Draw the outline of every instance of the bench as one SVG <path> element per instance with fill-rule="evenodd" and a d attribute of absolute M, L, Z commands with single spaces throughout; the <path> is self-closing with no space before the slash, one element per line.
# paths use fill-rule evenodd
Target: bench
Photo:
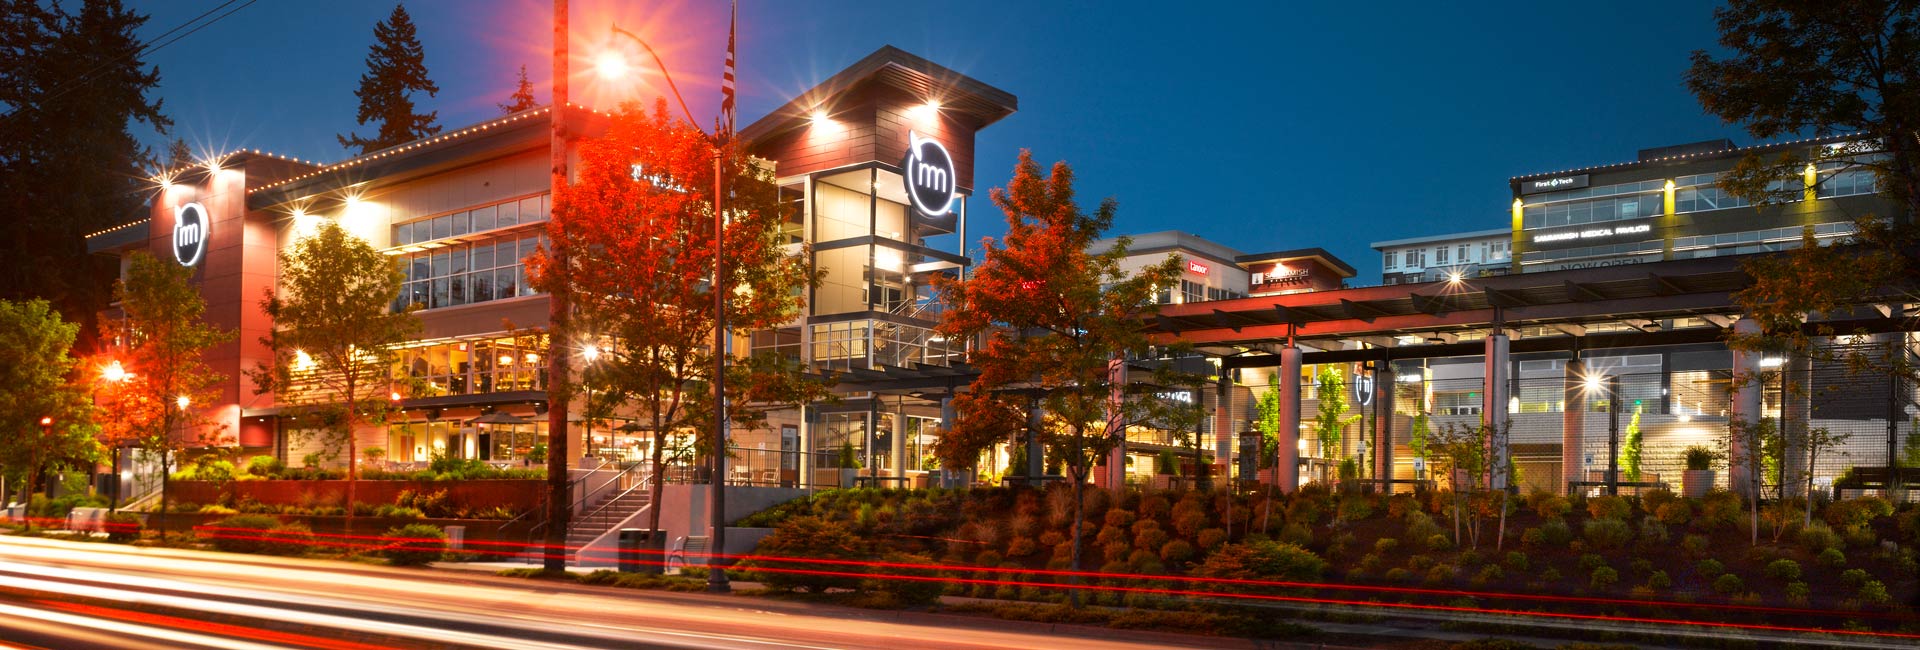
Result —
<path fill-rule="evenodd" d="M 1855 466 L 1832 484 L 1832 495 L 1835 500 L 1840 500 L 1845 490 L 1861 491 L 1875 489 L 1889 489 L 1894 476 L 1893 469 L 1898 469 L 1898 482 L 1902 485 L 1913 485 L 1920 484 L 1920 468 L 1907 467 L 1891 468 L 1884 466 Z"/>
<path fill-rule="evenodd" d="M 71 510 L 68 515 L 65 528 L 70 531 L 87 533 L 100 532 L 108 532 L 105 526 L 108 514 L 108 510 L 104 508 L 78 507 Z"/>
<path fill-rule="evenodd" d="M 710 564 L 710 558 L 706 556 L 710 553 L 711 541 L 710 536 L 684 536 L 676 540 L 673 549 L 669 552 L 666 563 L 666 569 L 671 570 L 677 567 L 683 567 Z"/>

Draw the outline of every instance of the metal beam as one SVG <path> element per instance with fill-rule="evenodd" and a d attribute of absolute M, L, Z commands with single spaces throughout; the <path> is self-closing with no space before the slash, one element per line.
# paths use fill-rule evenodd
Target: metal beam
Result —
<path fill-rule="evenodd" d="M 1687 292 L 1687 291 L 1664 276 L 1658 273 L 1649 273 L 1647 277 L 1654 293 L 1662 296 L 1682 294 Z"/>
<path fill-rule="evenodd" d="M 1564 284 L 1567 299 L 1574 302 L 1586 302 L 1606 299 L 1605 296 L 1585 285 L 1567 279 Z"/>

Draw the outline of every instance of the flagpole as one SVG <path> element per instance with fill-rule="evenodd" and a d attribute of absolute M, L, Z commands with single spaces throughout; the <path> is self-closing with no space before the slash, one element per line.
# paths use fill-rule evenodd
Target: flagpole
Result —
<path fill-rule="evenodd" d="M 728 415 L 725 388 L 725 376 L 730 349 L 725 309 L 727 292 L 724 273 L 725 231 L 723 171 L 733 127 L 733 83 L 736 7 L 730 10 L 729 39 L 722 84 L 722 124 L 716 128 L 713 190 L 715 339 L 714 346 L 714 437 L 712 445 L 712 471 L 710 503 L 711 547 L 715 555 L 709 562 L 708 592 L 729 592 L 730 586 L 721 557 L 726 554 L 725 492 L 727 472 Z"/>

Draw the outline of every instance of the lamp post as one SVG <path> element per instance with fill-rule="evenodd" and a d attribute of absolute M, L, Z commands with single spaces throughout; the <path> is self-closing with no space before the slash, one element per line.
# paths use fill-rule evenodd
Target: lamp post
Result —
<path fill-rule="evenodd" d="M 112 455 L 111 468 L 113 478 L 109 504 L 109 513 L 115 512 L 122 493 L 120 461 L 120 446 L 115 446 L 111 451 Z M 111 385 L 117 386 L 132 376 L 125 369 L 120 361 L 114 360 L 101 370 L 101 380 Z M 99 401 L 97 391 L 94 400 L 97 406 Z"/>
<path fill-rule="evenodd" d="M 725 548 L 724 495 L 728 429 L 725 393 L 725 373 L 729 349 L 727 337 L 726 294 L 723 263 L 725 247 L 722 171 L 728 144 L 718 133 L 709 136 L 715 151 L 712 201 L 713 205 L 714 259 L 712 289 L 714 300 L 714 366 L 713 370 L 714 428 L 710 463 L 709 496 L 711 532 L 711 548 L 720 554 Z M 650 55 L 682 110 L 690 126 L 705 133 L 694 119 L 663 61 L 647 42 L 631 32 L 614 25 L 611 33 L 629 38 Z M 708 590 L 715 592 L 731 591 L 728 580 L 719 558 L 709 560 Z M 624 72 L 625 66 L 621 63 L 609 72 Z"/>
<path fill-rule="evenodd" d="M 592 386 L 590 381 L 583 374 L 589 371 L 600 356 L 601 352 L 597 345 L 589 344 L 582 349 L 582 356 L 588 367 L 583 370 L 582 384 L 585 390 L 584 421 L 585 452 L 587 456 L 592 456 L 594 452 L 594 441 L 591 429 L 593 415 Z"/>

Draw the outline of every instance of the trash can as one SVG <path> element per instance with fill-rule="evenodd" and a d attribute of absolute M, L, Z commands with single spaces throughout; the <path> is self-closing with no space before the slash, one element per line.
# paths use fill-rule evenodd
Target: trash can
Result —
<path fill-rule="evenodd" d="M 442 529 L 446 537 L 447 549 L 450 551 L 460 551 L 464 550 L 464 546 L 465 526 L 447 526 Z"/>
<path fill-rule="evenodd" d="M 618 571 L 625 573 L 662 574 L 665 562 L 665 545 L 666 537 L 664 533 L 656 535 L 645 529 L 623 528 L 618 532 Z"/>

